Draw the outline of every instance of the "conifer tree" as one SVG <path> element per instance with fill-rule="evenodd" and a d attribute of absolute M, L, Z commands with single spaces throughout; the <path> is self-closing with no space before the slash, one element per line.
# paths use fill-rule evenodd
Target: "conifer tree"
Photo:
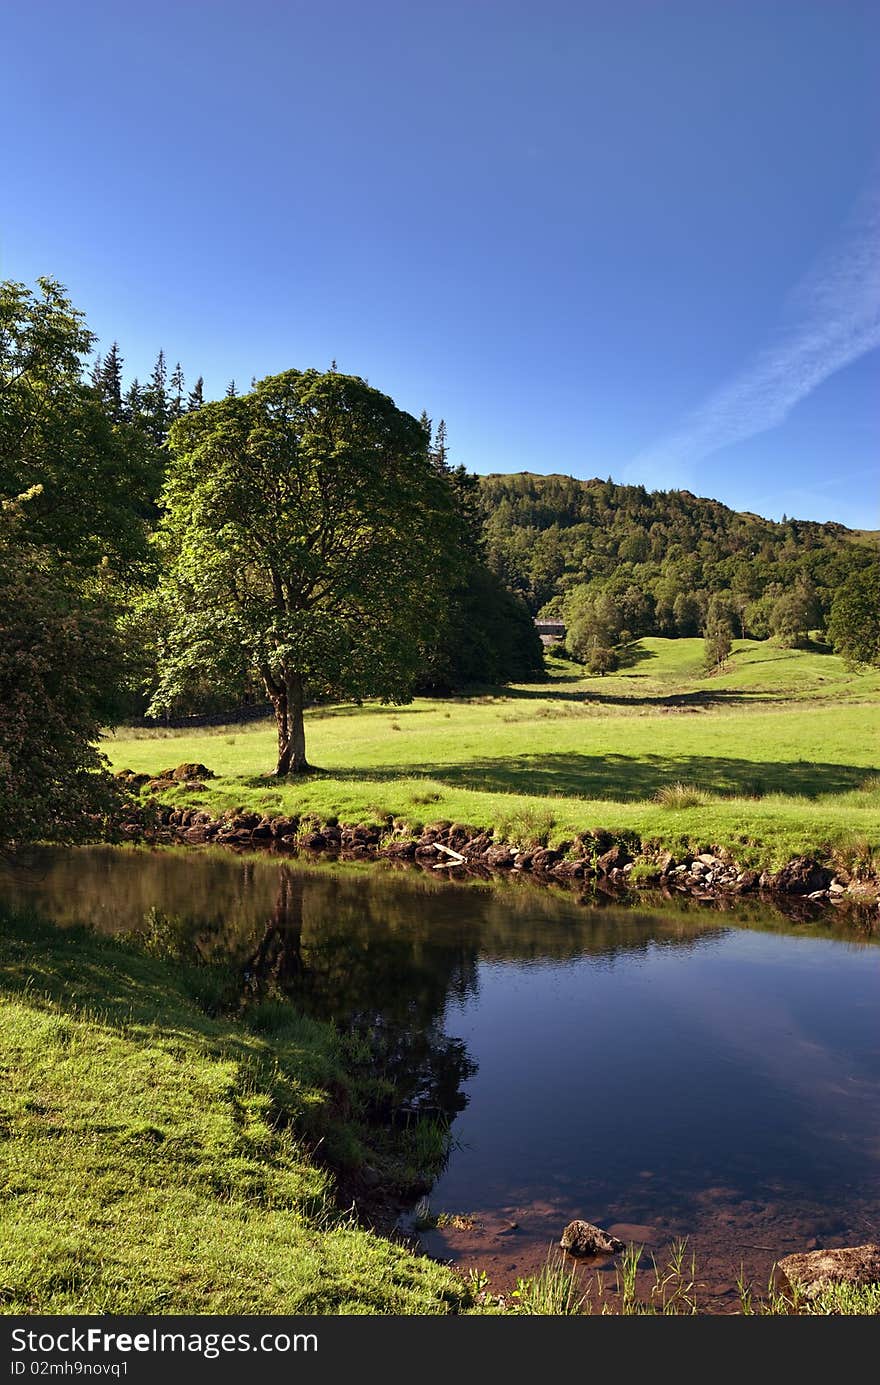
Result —
<path fill-rule="evenodd" d="M 167 397 L 167 371 L 164 350 L 160 350 L 149 381 L 149 387 L 163 402 Z"/>
<path fill-rule="evenodd" d="M 164 353 L 161 349 L 147 385 L 143 390 L 141 411 L 143 424 L 157 445 L 161 446 L 171 422 L 167 388 L 167 371 Z"/>
<path fill-rule="evenodd" d="M 179 360 L 175 366 L 170 378 L 170 393 L 169 410 L 172 420 L 180 417 L 184 413 L 183 397 L 185 384 L 183 371 Z"/>
<path fill-rule="evenodd" d="M 103 360 L 98 386 L 105 401 L 114 417 L 119 415 L 122 404 L 122 371 L 123 361 L 118 344 L 115 340 Z"/>
<path fill-rule="evenodd" d="M 441 471 L 447 470 L 448 450 L 447 432 L 445 420 L 441 418 L 437 428 L 433 443 L 432 454 L 437 469 Z"/>
<path fill-rule="evenodd" d="M 136 422 L 140 420 L 142 415 L 144 390 L 137 376 L 133 378 L 123 398 L 123 412 L 129 421 Z"/>

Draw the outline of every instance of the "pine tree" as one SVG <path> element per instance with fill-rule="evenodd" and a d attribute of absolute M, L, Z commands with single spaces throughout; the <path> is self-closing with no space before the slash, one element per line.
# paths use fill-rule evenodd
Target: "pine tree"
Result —
<path fill-rule="evenodd" d="M 236 383 L 234 377 L 229 383 L 226 390 L 226 398 L 233 398 L 237 397 L 238 392 L 236 387 Z"/>
<path fill-rule="evenodd" d="M 118 342 L 114 341 L 104 359 L 101 371 L 99 387 L 104 398 L 111 411 L 115 416 L 121 410 L 122 402 L 122 374 L 123 358 L 120 352 Z"/>
<path fill-rule="evenodd" d="M 167 396 L 167 371 L 164 350 L 160 350 L 150 378 L 149 387 L 160 398 L 164 400 Z"/>
<path fill-rule="evenodd" d="M 204 403 L 204 384 L 203 377 L 199 376 L 192 390 L 189 392 L 187 400 L 187 413 L 201 408 Z"/>
<path fill-rule="evenodd" d="M 140 420 L 143 412 L 144 402 L 144 390 L 136 376 L 131 382 L 123 398 L 123 412 L 128 420 L 134 422 Z"/>
<path fill-rule="evenodd" d="M 164 351 L 160 351 L 148 383 L 143 391 L 142 402 L 142 422 L 157 445 L 161 445 L 165 438 L 171 419 L 167 389 L 167 372 Z"/>
<path fill-rule="evenodd" d="M 180 362 L 177 362 L 170 378 L 170 412 L 172 419 L 180 418 L 184 411 L 183 398 L 185 384 L 183 371 Z"/>
<path fill-rule="evenodd" d="M 432 449 L 432 454 L 435 465 L 440 472 L 448 469 L 448 451 L 447 432 L 445 420 L 441 418 L 436 431 Z"/>

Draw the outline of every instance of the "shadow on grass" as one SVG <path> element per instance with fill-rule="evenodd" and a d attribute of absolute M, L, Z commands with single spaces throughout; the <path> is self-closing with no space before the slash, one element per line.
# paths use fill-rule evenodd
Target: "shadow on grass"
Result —
<path fill-rule="evenodd" d="M 655 651 L 644 648 L 640 642 L 634 642 L 616 650 L 620 670 L 631 668 L 648 660 L 655 660 L 659 657 Z"/>
<path fill-rule="evenodd" d="M 697 709 L 721 706 L 733 706 L 765 700 L 779 700 L 758 692 L 748 692 L 715 688 L 708 688 L 675 694 L 666 693 L 650 694 L 602 692 L 602 676 L 595 676 L 595 687 L 576 691 L 555 691 L 551 688 L 525 687 L 512 687 L 498 690 L 499 694 L 510 700 L 562 701 L 575 703 L 622 706 L 693 707 Z"/>
<path fill-rule="evenodd" d="M 642 755 L 631 757 L 622 754 L 584 755 L 567 752 L 478 759 L 463 764 L 409 763 L 373 768 L 316 771 L 312 778 L 330 778 L 343 781 L 386 781 L 401 778 L 429 778 L 451 787 L 481 791 L 633 801 L 647 800 L 663 787 L 679 781 L 700 786 L 709 792 L 756 798 L 772 793 L 814 798 L 820 795 L 847 792 L 857 788 L 871 772 L 867 767 L 832 763 L 752 761 L 709 756 L 680 756 Z"/>

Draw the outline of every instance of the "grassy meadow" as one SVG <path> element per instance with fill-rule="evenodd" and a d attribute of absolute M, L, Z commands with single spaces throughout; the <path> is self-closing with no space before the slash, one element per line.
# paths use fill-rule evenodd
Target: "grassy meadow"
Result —
<path fill-rule="evenodd" d="M 819 650 L 784 650 L 769 643 L 738 641 L 723 673 L 704 673 L 702 640 L 646 638 L 631 645 L 619 672 L 599 678 L 558 656 L 548 658 L 549 681 L 448 698 L 418 698 L 408 706 L 346 705 L 314 708 L 307 716 L 308 759 L 319 768 L 301 780 L 273 781 L 274 731 L 272 723 L 193 730 L 122 730 L 102 743 L 114 768 L 154 773 L 183 761 L 202 761 L 218 775 L 202 792 L 175 790 L 168 797 L 214 810 L 238 807 L 359 822 L 398 819 L 414 825 L 444 819 L 491 827 L 510 841 L 557 843 L 586 828 L 599 827 L 669 846 L 727 846 L 742 863 L 772 867 L 802 852 L 864 861 L 880 844 L 880 671 L 853 672 L 835 655 Z M 677 783 L 693 787 L 691 807 L 664 804 L 657 797 Z"/>

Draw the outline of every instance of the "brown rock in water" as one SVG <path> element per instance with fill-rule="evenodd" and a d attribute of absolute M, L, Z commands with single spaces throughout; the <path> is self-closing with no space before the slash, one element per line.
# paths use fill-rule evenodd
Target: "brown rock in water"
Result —
<path fill-rule="evenodd" d="M 832 878 L 832 872 L 811 858 L 801 857 L 792 860 L 777 873 L 764 872 L 760 879 L 760 887 L 793 894 L 806 895 L 818 890 L 827 888 Z"/>
<path fill-rule="evenodd" d="M 552 875 L 564 879 L 576 878 L 581 879 L 588 875 L 592 875 L 592 869 L 588 864 L 582 861 L 560 860 L 552 867 Z"/>
<path fill-rule="evenodd" d="M 384 853 L 391 858 L 404 859 L 414 859 L 416 852 L 416 844 L 411 840 L 393 840 L 387 846 Z"/>
<path fill-rule="evenodd" d="M 777 1284 L 781 1276 L 792 1289 L 796 1289 L 806 1299 L 813 1299 L 832 1284 L 842 1283 L 856 1285 L 880 1283 L 880 1244 L 870 1243 L 861 1246 L 833 1249 L 825 1249 L 789 1255 L 776 1262 Z"/>
<path fill-rule="evenodd" d="M 510 847 L 503 844 L 498 844 L 489 847 L 484 854 L 484 861 L 493 868 L 507 868 L 513 865 L 515 857 Z"/>
<path fill-rule="evenodd" d="M 273 835 L 280 839 L 293 833 L 298 826 L 299 822 L 298 817 L 280 816 L 274 819 L 272 823 Z"/>
<path fill-rule="evenodd" d="M 547 848 L 542 848 L 533 853 L 531 867 L 534 872 L 544 872 L 553 868 L 561 859 L 561 855 L 558 851 Z"/>
<path fill-rule="evenodd" d="M 569 1223 L 564 1230 L 559 1245 L 573 1256 L 594 1256 L 615 1254 L 624 1250 L 624 1243 L 593 1224 L 583 1220 L 578 1219 Z"/>

